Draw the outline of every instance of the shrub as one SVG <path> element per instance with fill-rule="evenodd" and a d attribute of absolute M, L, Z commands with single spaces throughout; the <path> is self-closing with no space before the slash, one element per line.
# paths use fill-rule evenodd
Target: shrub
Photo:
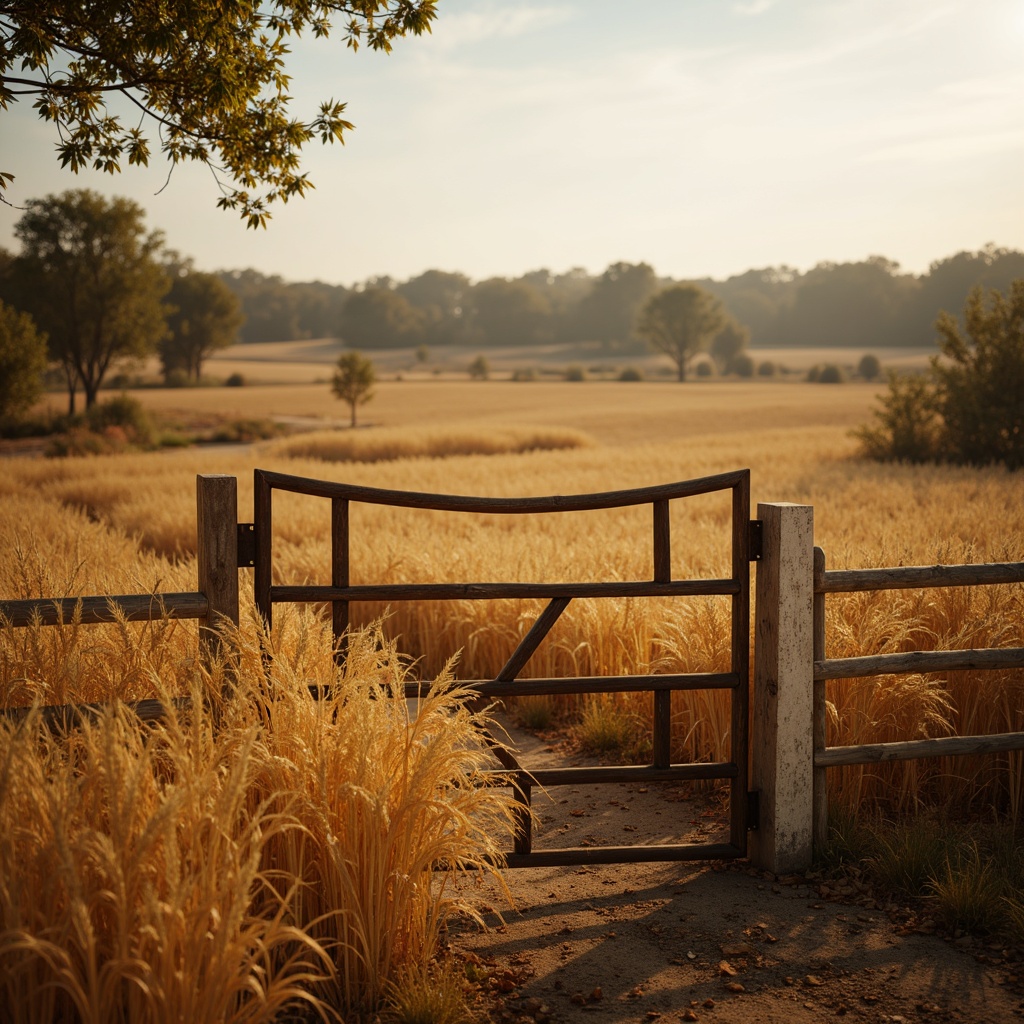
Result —
<path fill-rule="evenodd" d="M 88 428 L 95 433 L 106 434 L 120 429 L 128 442 L 139 445 L 146 446 L 152 443 L 153 433 L 153 426 L 148 414 L 139 401 L 123 393 L 116 397 L 96 403 L 87 410 L 85 418 Z"/>
<path fill-rule="evenodd" d="M 778 371 L 775 363 L 770 360 L 765 360 L 758 365 L 757 372 L 760 377 L 774 377 Z"/>
<path fill-rule="evenodd" d="M 1012 282 L 1008 297 L 992 290 L 987 303 L 980 287 L 970 293 L 964 311 L 965 335 L 955 317 L 943 311 L 936 322 L 942 358 L 933 357 L 929 378 L 920 381 L 889 375 L 889 393 L 879 397 L 883 408 L 874 412 L 880 424 L 863 427 L 854 433 L 860 438 L 865 454 L 875 459 L 943 460 L 974 465 L 1001 463 L 1010 469 L 1024 468 L 1024 279 Z"/>
<path fill-rule="evenodd" d="M 236 372 L 229 375 L 225 382 L 225 386 L 230 387 L 241 387 L 245 385 L 245 381 L 244 376 L 240 373 Z"/>
<path fill-rule="evenodd" d="M 618 376 L 618 380 L 624 382 L 637 382 L 643 380 L 643 375 L 639 369 L 629 366 L 622 369 Z"/>
<path fill-rule="evenodd" d="M 755 363 L 753 358 L 746 352 L 741 352 L 734 357 L 731 361 L 730 366 L 731 371 L 742 378 L 749 378 L 753 376 L 755 369 Z"/>
<path fill-rule="evenodd" d="M 476 380 L 488 380 L 490 373 L 490 365 L 487 359 L 482 355 L 478 355 L 468 367 L 468 373 L 471 379 Z"/>
<path fill-rule="evenodd" d="M 955 317 L 942 311 L 936 324 L 943 361 L 936 358 L 931 365 L 944 425 L 946 454 L 952 461 L 976 465 L 999 462 L 1011 469 L 1024 468 L 1024 278 L 1013 282 L 1007 296 L 991 290 L 987 304 L 981 287 L 973 289 L 964 308 L 965 335 Z"/>
<path fill-rule="evenodd" d="M 872 381 L 878 378 L 881 373 L 881 364 L 877 356 L 870 354 L 865 354 L 860 360 L 858 364 L 857 372 L 859 376 L 868 381 Z"/>
<path fill-rule="evenodd" d="M 521 368 L 514 371 L 512 376 L 512 380 L 518 382 L 531 382 L 537 380 L 538 374 L 534 368 Z"/>
<path fill-rule="evenodd" d="M 581 382 L 585 380 L 586 376 L 584 368 L 578 365 L 571 365 L 566 370 L 564 376 L 564 380 L 571 382 Z"/>
<path fill-rule="evenodd" d="M 878 397 L 882 407 L 873 411 L 878 424 L 862 426 L 852 433 L 860 440 L 863 452 L 867 457 L 880 461 L 903 461 L 913 463 L 929 461 L 938 458 L 941 426 L 934 386 L 928 377 L 915 375 L 901 376 L 892 371 L 888 373 L 889 391 Z"/>
<path fill-rule="evenodd" d="M 696 376 L 703 378 L 711 378 L 714 374 L 714 365 L 710 362 L 705 360 L 696 364 L 695 369 Z"/>
<path fill-rule="evenodd" d="M 46 365 L 46 335 L 38 332 L 31 317 L 0 302 L 0 420 L 19 417 L 33 405 L 42 391 L 42 380 Z"/>
<path fill-rule="evenodd" d="M 815 364 L 807 371 L 806 380 L 813 383 L 819 381 L 822 370 L 822 366 L 819 364 Z"/>
<path fill-rule="evenodd" d="M 834 363 L 829 363 L 822 366 L 817 378 L 817 383 L 828 384 L 838 384 L 845 383 L 847 379 L 846 371 L 840 366 Z"/>
<path fill-rule="evenodd" d="M 186 388 L 191 386 L 192 382 L 187 371 L 182 368 L 173 368 L 166 371 L 164 375 L 164 382 L 166 387 L 171 388 Z"/>

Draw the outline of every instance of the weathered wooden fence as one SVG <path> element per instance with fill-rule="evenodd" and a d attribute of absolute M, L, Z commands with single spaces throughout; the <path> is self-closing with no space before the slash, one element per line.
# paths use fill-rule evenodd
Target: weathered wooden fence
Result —
<path fill-rule="evenodd" d="M 756 859 L 774 872 L 806 869 L 826 839 L 828 815 L 826 773 L 830 767 L 944 756 L 1024 750 L 1024 732 L 976 736 L 958 736 L 833 747 L 826 746 L 826 681 L 905 673 L 1024 668 L 1024 648 L 918 651 L 828 660 L 826 655 L 825 602 L 826 594 L 886 590 L 1024 583 L 1024 563 L 922 566 L 826 571 L 824 552 L 813 544 L 813 507 L 795 504 L 760 505 L 757 512 L 763 523 L 763 554 L 757 573 L 752 786 L 760 789 L 761 829 L 754 837 Z"/>
<path fill-rule="evenodd" d="M 758 504 L 756 528 L 760 549 L 757 573 L 751 744 L 751 783 L 759 805 L 759 828 L 751 833 L 750 854 L 755 863 L 774 872 L 789 872 L 807 869 L 827 830 L 826 772 L 831 767 L 930 757 L 1024 750 L 1024 732 L 827 747 L 825 730 L 825 682 L 897 673 L 1024 668 L 1024 648 L 910 652 L 836 659 L 826 658 L 825 595 L 880 590 L 1024 583 L 1024 563 L 883 568 L 826 572 L 824 552 L 814 546 L 813 507 L 786 503 Z M 133 622 L 169 617 L 199 620 L 201 651 L 218 642 L 217 622 L 224 619 L 239 624 L 238 569 L 255 566 L 257 547 L 253 523 L 237 523 L 237 487 L 235 477 L 210 475 L 197 477 L 198 585 L 195 592 L 83 597 L 21 601 L 0 600 L 0 615 L 13 626 L 50 625 L 75 619 L 83 623 L 113 622 L 119 615 Z M 141 719 L 159 717 L 163 707 L 155 699 L 134 705 Z M 75 718 L 83 709 L 49 708 L 47 716 L 61 722 Z M 667 522 L 663 508 L 656 516 L 655 543 L 665 545 L 657 524 Z"/>

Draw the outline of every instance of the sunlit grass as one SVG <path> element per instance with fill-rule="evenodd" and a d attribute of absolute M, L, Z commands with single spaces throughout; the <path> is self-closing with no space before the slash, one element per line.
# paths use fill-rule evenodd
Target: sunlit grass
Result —
<path fill-rule="evenodd" d="M 118 700 L 68 735 L 48 732 L 36 710 L 21 725 L 0 716 L 0 1001 L 14 1021 L 91 1020 L 272 1021 L 287 1007 L 313 1009 L 329 1020 L 384 1011 L 397 981 L 431 964 L 445 920 L 453 913 L 478 913 L 458 877 L 467 873 L 496 873 L 513 828 L 508 791 L 476 785 L 476 772 L 491 760 L 479 737 L 487 715 L 466 705 L 466 694 L 444 676 L 411 717 L 400 685 L 406 669 L 391 643 L 374 631 L 353 636 L 345 670 L 334 669 L 329 629 L 306 613 L 284 619 L 272 639 L 269 673 L 255 636 L 229 634 L 236 658 L 209 671 L 193 661 L 176 666 L 173 642 L 152 645 L 115 626 L 73 632 L 31 626 L 16 633 L 27 645 L 17 664 L 27 690 L 45 698 L 52 659 L 31 657 L 56 637 L 66 655 L 86 672 L 87 688 L 108 694 L 130 661 L 169 706 L 166 718 L 144 728 Z M 330 687 L 329 699 L 313 701 L 308 686 Z M 14 630 L 0 636 L 5 667 Z M 173 695 L 190 698 L 179 711 L 166 700 Z M 440 862 L 459 871 L 434 872 Z M 99 651 L 89 638 L 105 636 Z"/>

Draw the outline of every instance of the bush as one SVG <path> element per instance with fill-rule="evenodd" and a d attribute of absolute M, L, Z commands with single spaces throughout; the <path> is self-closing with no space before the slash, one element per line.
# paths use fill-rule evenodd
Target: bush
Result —
<path fill-rule="evenodd" d="M 490 365 L 487 359 L 482 355 L 478 355 L 468 367 L 468 373 L 471 379 L 476 380 L 488 380 L 490 373 Z"/>
<path fill-rule="evenodd" d="M 765 360 L 758 365 L 757 372 L 760 377 L 774 377 L 777 373 L 777 368 L 775 363 L 770 360 Z"/>
<path fill-rule="evenodd" d="M 878 378 L 881 373 L 881 364 L 878 358 L 872 354 L 865 354 L 861 359 L 858 364 L 857 372 L 859 376 L 868 381 L 872 381 Z"/>
<path fill-rule="evenodd" d="M 879 396 L 881 408 L 875 410 L 874 415 L 879 422 L 874 426 L 866 425 L 852 432 L 861 442 L 863 452 L 867 457 L 880 461 L 904 461 L 914 463 L 929 461 L 938 457 L 940 442 L 940 421 L 934 385 L 925 376 L 900 376 L 891 370 L 888 375 L 889 393 Z"/>
<path fill-rule="evenodd" d="M 629 366 L 622 369 L 618 376 L 618 380 L 624 382 L 636 382 L 644 380 L 643 375 L 636 367 Z"/>
<path fill-rule="evenodd" d="M 225 381 L 225 386 L 230 387 L 240 387 L 244 386 L 245 382 L 244 376 L 240 373 L 236 372 L 231 374 Z"/>
<path fill-rule="evenodd" d="M 153 428 L 151 420 L 140 402 L 123 393 L 119 396 L 95 404 L 87 410 L 85 418 L 87 427 L 93 432 L 117 438 L 121 431 L 125 440 L 130 443 L 145 446 L 151 445 L 153 437 Z"/>
<path fill-rule="evenodd" d="M 695 365 L 695 373 L 697 377 L 706 378 L 711 378 L 714 374 L 714 365 L 708 361 L 701 361 Z"/>
<path fill-rule="evenodd" d="M 942 311 L 936 324 L 943 361 L 933 357 L 929 378 L 902 378 L 890 373 L 888 394 L 880 396 L 882 408 L 875 411 L 876 425 L 863 427 L 854 433 L 860 438 L 865 455 L 874 459 L 921 461 L 936 459 L 973 465 L 1000 463 L 1012 470 L 1024 467 L 1024 278 L 1011 283 L 1008 296 L 992 290 L 986 302 L 983 290 L 975 287 L 968 298 L 964 312 L 965 336 L 956 317 Z"/>
<path fill-rule="evenodd" d="M 536 370 L 532 368 L 525 368 L 521 369 L 516 369 L 513 373 L 512 380 L 518 382 L 529 382 L 536 381 L 538 376 Z"/>
<path fill-rule="evenodd" d="M 806 377 L 806 381 L 814 383 L 819 381 L 822 370 L 822 366 L 820 364 L 816 364 L 808 370 Z"/>
<path fill-rule="evenodd" d="M 845 383 L 847 379 L 846 371 L 840 366 L 834 363 L 829 363 L 822 366 L 817 377 L 817 382 L 824 384 L 838 384 Z"/>
<path fill-rule="evenodd" d="M 46 369 L 46 335 L 37 331 L 31 317 L 0 302 L 0 420 L 9 418 L 14 419 L 27 412 L 41 394 L 43 373 Z"/>
<path fill-rule="evenodd" d="M 186 388 L 191 386 L 192 382 L 188 372 L 182 368 L 174 368 L 166 371 L 164 377 L 165 386 L 169 388 Z"/>
<path fill-rule="evenodd" d="M 942 311 L 936 324 L 943 361 L 934 358 L 931 372 L 937 388 L 939 406 L 944 422 L 944 438 L 947 457 L 952 461 L 976 465 L 1002 463 L 1010 469 L 1024 468 L 1024 278 L 1011 283 L 1008 297 L 991 290 L 987 304 L 981 287 L 973 289 L 964 308 L 965 337 L 956 318 Z"/>
<path fill-rule="evenodd" d="M 747 353 L 741 352 L 732 359 L 730 366 L 732 372 L 742 378 L 751 378 L 755 370 L 755 363 L 753 358 Z"/>
<path fill-rule="evenodd" d="M 584 368 L 578 365 L 571 365 L 566 370 L 564 376 L 564 380 L 571 382 L 581 382 L 585 380 L 586 376 Z"/>

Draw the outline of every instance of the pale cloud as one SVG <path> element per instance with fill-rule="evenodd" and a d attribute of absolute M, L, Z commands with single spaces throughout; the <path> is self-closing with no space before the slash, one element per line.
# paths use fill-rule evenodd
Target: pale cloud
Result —
<path fill-rule="evenodd" d="M 447 17 L 443 12 L 436 22 L 432 33 L 435 44 L 450 50 L 460 49 L 489 39 L 505 39 L 522 36 L 550 29 L 564 23 L 574 17 L 571 9 L 555 5 L 537 6 L 526 5 L 506 6 L 487 5 L 475 10 L 458 12 Z"/>
<path fill-rule="evenodd" d="M 738 14 L 742 16 L 757 16 L 764 13 L 775 5 L 776 0 L 744 0 L 733 5 L 733 10 Z"/>

